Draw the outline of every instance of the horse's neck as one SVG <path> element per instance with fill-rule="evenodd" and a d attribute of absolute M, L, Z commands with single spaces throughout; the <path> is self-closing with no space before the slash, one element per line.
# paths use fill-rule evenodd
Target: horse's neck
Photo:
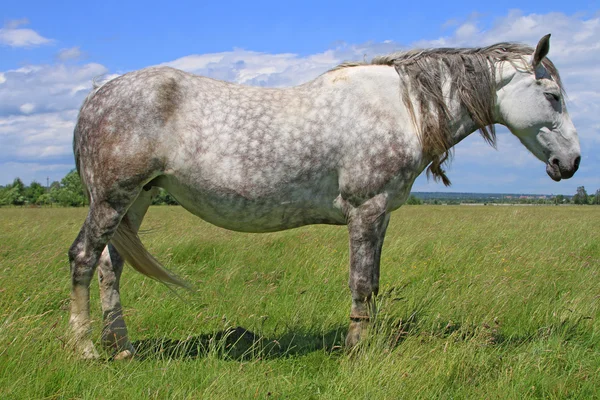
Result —
<path fill-rule="evenodd" d="M 451 139 L 453 146 L 457 144 L 480 128 L 473 120 L 464 105 L 460 103 L 457 92 L 451 93 L 449 84 L 443 88 L 444 92 L 444 97 L 449 100 L 446 102 L 450 115 L 450 125 Z M 496 92 L 502 89 L 506 85 L 507 85 L 518 71 L 519 68 L 526 68 L 526 66 L 521 67 L 515 63 L 503 62 L 495 66 L 495 81 Z M 503 124 L 503 122 L 496 103 L 494 114 L 494 121 L 499 124 Z M 492 94 L 496 97 L 496 93 Z"/>
<path fill-rule="evenodd" d="M 447 99 L 446 104 L 450 117 L 449 125 L 450 130 L 451 142 L 453 146 L 457 144 L 479 128 L 478 127 L 471 117 L 465 105 L 460 102 L 457 92 L 451 93 L 449 85 L 443 88 L 444 94 L 444 98 Z"/>
<path fill-rule="evenodd" d="M 452 119 L 450 131 L 451 131 L 451 139 L 453 146 L 457 144 L 479 128 L 470 116 L 465 107 L 463 106 L 454 114 L 452 114 L 456 117 Z"/>

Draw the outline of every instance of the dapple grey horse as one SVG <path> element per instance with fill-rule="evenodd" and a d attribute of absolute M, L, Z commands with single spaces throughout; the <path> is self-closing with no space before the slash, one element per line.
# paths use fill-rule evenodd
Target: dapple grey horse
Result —
<path fill-rule="evenodd" d="M 136 233 L 158 187 L 168 190 L 186 210 L 217 226 L 242 232 L 271 232 L 312 224 L 346 224 L 349 230 L 351 311 L 346 345 L 355 346 L 367 326 L 378 290 L 382 247 L 391 212 L 404 203 L 416 178 L 426 167 L 433 178 L 450 184 L 443 168 L 453 146 L 478 129 L 489 143 L 495 144 L 494 124 L 503 124 L 538 158 L 545 163 L 548 175 L 556 181 L 573 176 L 578 167 L 581 155 L 577 134 L 566 109 L 559 74 L 548 58 L 549 34 L 534 48 L 505 42 L 482 48 L 413 50 L 375 58 L 369 63 L 345 63 L 303 85 L 282 89 L 247 87 L 194 75 L 167 67 L 154 67 L 128 73 L 93 89 L 82 106 L 74 133 L 75 162 L 90 199 L 89 213 L 69 253 L 72 283 L 70 328 L 76 353 L 85 358 L 99 357 L 90 338 L 89 285 L 97 266 L 104 321 L 103 344 L 119 358 L 130 358 L 134 353 L 122 314 L 119 285 L 124 259 L 142 273 L 167 284 L 186 285 L 163 267 L 144 249 Z"/>

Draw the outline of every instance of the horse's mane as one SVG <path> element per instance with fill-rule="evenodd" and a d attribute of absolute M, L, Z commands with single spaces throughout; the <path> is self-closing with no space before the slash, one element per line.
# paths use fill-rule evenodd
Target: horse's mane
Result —
<path fill-rule="evenodd" d="M 424 150 L 433 159 L 426 172 L 433 175 L 434 180 L 441 180 L 447 186 L 451 185 L 442 165 L 451 158 L 451 137 L 449 113 L 442 89 L 449 75 L 451 95 L 458 94 L 459 99 L 477 125 L 483 138 L 495 148 L 496 138 L 493 115 L 495 104 L 495 74 L 498 63 L 504 61 L 511 62 L 524 61 L 523 65 L 528 65 L 529 58 L 535 50 L 527 45 L 512 43 L 499 43 L 487 47 L 477 48 L 458 48 L 414 49 L 376 57 L 369 62 L 344 62 L 329 71 L 365 65 L 387 65 L 395 67 L 401 79 L 403 100 L 416 126 L 416 112 L 419 112 L 420 125 L 419 131 Z M 545 57 L 541 62 L 553 80 L 562 88 L 560 77 L 554 64 Z M 416 101 L 417 111 L 410 97 L 411 93 Z"/>

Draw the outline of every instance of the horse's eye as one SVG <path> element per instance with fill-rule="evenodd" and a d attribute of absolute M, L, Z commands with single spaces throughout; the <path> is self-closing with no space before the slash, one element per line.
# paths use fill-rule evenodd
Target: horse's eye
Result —
<path fill-rule="evenodd" d="M 559 102 L 560 101 L 560 97 L 558 94 L 547 92 L 544 93 L 544 94 L 547 99 L 551 101 Z"/>

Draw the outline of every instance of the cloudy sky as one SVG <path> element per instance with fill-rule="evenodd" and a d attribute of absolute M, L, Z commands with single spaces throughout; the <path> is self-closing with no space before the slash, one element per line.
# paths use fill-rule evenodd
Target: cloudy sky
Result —
<path fill-rule="evenodd" d="M 376 55 L 414 47 L 480 46 L 500 41 L 515 41 L 535 45 L 542 35 L 552 33 L 550 57 L 560 70 L 567 91 L 569 111 L 578 130 L 583 154 L 580 171 L 571 179 L 556 183 L 547 176 L 544 165 L 525 150 L 505 128 L 499 128 L 498 150 L 493 150 L 476 133 L 457 146 L 449 175 L 454 185 L 448 189 L 421 176 L 412 188 L 416 191 L 497 192 L 555 194 L 574 194 L 577 187 L 584 184 L 590 193 L 600 188 L 600 7 L 597 1 L 491 2 L 474 1 L 450 2 L 428 2 L 407 8 L 400 1 L 304 1 L 295 6 L 280 1 L 228 2 L 176 1 L 117 2 L 108 0 L 99 3 L 34 1 L 8 2 L 0 10 L 0 186 L 20 176 L 26 183 L 58 180 L 74 167 L 71 143 L 78 108 L 91 86 L 92 79 L 100 75 L 109 77 L 152 65 L 165 64 L 214 78 L 258 86 L 284 87 L 304 83 L 342 61 L 369 59 Z"/>

